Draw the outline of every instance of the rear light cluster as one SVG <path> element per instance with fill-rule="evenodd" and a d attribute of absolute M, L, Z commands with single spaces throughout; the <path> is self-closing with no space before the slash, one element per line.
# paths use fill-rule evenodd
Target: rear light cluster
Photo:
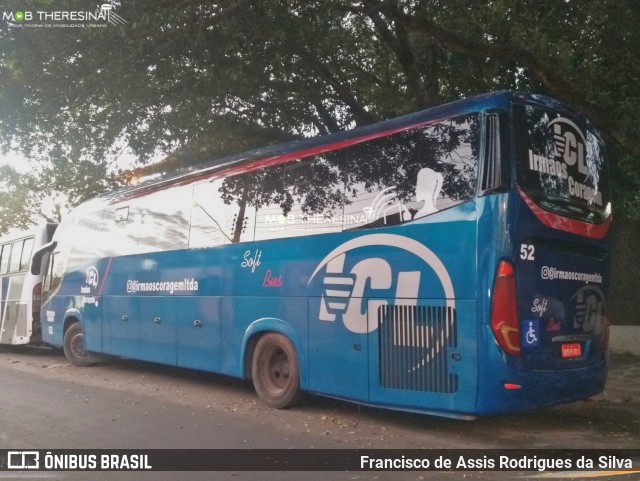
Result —
<path fill-rule="evenodd" d="M 498 266 L 494 287 L 491 314 L 491 329 L 498 344 L 507 354 L 515 356 L 519 355 L 521 351 L 520 332 L 517 303 L 517 292 L 515 274 L 515 269 L 512 264 L 506 261 L 501 261 Z"/>

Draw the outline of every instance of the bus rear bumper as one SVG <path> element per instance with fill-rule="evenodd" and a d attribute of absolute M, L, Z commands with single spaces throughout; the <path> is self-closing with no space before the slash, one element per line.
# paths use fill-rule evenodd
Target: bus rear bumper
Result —
<path fill-rule="evenodd" d="M 500 379 L 495 376 L 490 387 L 486 388 L 479 386 L 477 408 L 477 415 L 496 414 L 524 411 L 584 400 L 600 393 L 604 390 L 608 369 L 608 358 L 586 367 L 549 371 L 538 371 L 532 370 L 525 372 L 521 371 L 504 376 Z"/>

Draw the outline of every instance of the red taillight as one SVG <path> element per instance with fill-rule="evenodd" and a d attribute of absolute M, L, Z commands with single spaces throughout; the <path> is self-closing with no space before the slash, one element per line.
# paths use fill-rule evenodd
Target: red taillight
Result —
<path fill-rule="evenodd" d="M 504 383 L 503 386 L 505 390 L 518 390 L 522 388 L 522 385 L 511 383 Z"/>
<path fill-rule="evenodd" d="M 491 328 L 496 339 L 501 348 L 508 354 L 513 355 L 519 355 L 521 350 L 520 339 L 520 330 L 518 318 L 516 284 L 514 267 L 508 261 L 501 261 L 496 272 L 491 313 Z"/>

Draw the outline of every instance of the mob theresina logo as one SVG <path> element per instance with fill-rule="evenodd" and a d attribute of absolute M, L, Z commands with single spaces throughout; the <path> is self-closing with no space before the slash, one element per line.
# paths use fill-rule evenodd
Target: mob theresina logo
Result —
<path fill-rule="evenodd" d="M 95 24 L 106 23 L 116 26 L 126 25 L 127 21 L 119 15 L 113 11 L 113 5 L 107 3 L 98 6 L 95 11 L 83 10 L 18 10 L 10 12 L 2 11 L 2 19 L 7 22 L 18 24 L 28 24 L 32 22 L 47 22 L 60 23 L 82 23 L 86 22 Z"/>

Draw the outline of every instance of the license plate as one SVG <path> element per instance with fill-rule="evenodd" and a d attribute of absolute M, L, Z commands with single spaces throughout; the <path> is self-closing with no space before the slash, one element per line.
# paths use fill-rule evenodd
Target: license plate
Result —
<path fill-rule="evenodd" d="M 577 343 L 571 344 L 562 344 L 561 349 L 561 354 L 563 359 L 571 359 L 581 357 L 582 353 L 581 344 Z"/>

